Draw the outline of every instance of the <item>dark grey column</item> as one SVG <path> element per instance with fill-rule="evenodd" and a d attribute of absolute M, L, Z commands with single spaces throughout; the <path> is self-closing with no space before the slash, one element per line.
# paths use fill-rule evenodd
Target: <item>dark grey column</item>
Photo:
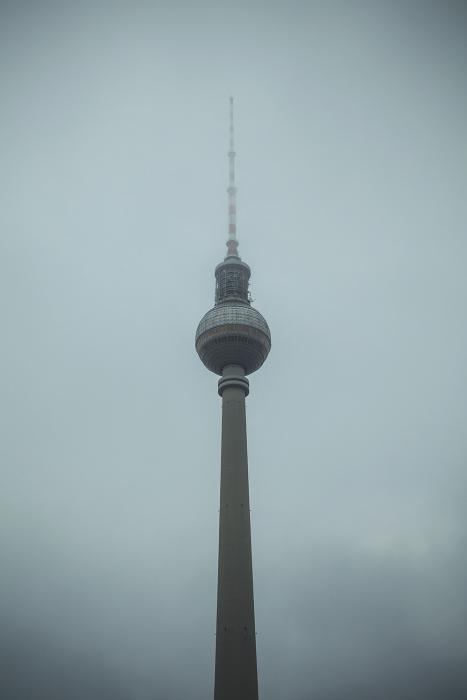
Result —
<path fill-rule="evenodd" d="M 242 366 L 229 365 L 224 368 L 222 377 L 219 381 L 219 393 L 222 397 L 222 428 L 218 582 L 216 641 L 215 700 L 258 700 L 258 691 L 251 546 L 248 473 L 245 401 L 249 385 Z"/>

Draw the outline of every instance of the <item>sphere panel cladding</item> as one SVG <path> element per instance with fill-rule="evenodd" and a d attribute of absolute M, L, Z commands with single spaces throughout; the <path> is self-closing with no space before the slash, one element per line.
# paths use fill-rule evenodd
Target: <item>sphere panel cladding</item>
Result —
<path fill-rule="evenodd" d="M 209 310 L 201 320 L 196 333 L 196 349 L 202 361 L 207 368 L 220 376 L 224 367 L 230 364 L 236 364 L 242 366 L 247 374 L 254 372 L 263 364 L 269 352 L 271 345 L 271 336 L 267 322 L 261 314 L 247 303 L 221 303 Z"/>

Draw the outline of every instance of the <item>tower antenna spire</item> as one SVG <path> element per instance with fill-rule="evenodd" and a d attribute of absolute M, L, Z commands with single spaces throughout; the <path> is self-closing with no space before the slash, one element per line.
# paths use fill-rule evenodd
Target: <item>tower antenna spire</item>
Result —
<path fill-rule="evenodd" d="M 235 161 L 234 138 L 234 102 L 233 97 L 230 97 L 230 124 L 229 147 L 228 157 L 229 159 L 229 176 L 228 197 L 228 216 L 229 226 L 228 224 L 227 256 L 238 256 L 238 243 L 236 229 L 236 195 L 237 189 L 235 185 Z"/>

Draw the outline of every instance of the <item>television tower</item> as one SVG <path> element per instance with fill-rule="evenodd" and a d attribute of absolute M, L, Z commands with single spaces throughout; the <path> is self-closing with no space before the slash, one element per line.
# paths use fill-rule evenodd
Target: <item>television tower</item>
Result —
<path fill-rule="evenodd" d="M 267 322 L 259 312 L 252 307 L 249 292 L 250 267 L 239 258 L 236 228 L 236 203 L 233 98 L 230 98 L 230 146 L 229 151 L 228 224 L 227 256 L 215 269 L 215 305 L 201 319 L 196 332 L 195 346 L 201 360 L 208 369 L 219 375 L 218 392 L 222 399 L 222 423 L 218 577 L 215 679 L 214 700 L 257 700 L 258 692 L 249 499 L 245 400 L 249 392 L 248 375 L 261 367 L 270 351 L 271 337 Z"/>

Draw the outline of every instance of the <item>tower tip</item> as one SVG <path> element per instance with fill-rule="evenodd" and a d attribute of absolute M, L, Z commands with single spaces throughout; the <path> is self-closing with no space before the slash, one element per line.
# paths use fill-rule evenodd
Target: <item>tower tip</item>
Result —
<path fill-rule="evenodd" d="M 227 247 L 228 251 L 226 256 L 238 256 L 238 242 L 236 232 L 236 197 L 235 174 L 235 161 L 234 138 L 234 126 L 233 103 L 233 97 L 230 95 L 230 128 L 229 151 L 228 155 L 229 159 L 229 176 L 228 199 L 228 213 L 229 221 Z"/>

